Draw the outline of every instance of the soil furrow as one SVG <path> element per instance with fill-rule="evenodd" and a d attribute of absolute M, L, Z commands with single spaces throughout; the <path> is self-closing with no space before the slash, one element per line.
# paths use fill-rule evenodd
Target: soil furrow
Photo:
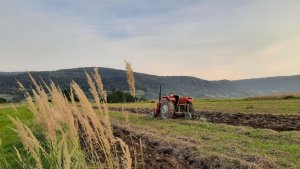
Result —
<path fill-rule="evenodd" d="M 122 138 L 129 146 L 131 154 L 134 159 L 134 152 L 136 149 L 138 164 L 138 168 L 143 168 L 160 169 L 170 169 L 168 168 L 177 169 L 209 169 L 218 168 L 229 169 L 237 168 L 241 169 L 245 168 L 261 168 L 260 166 L 255 164 L 255 161 L 251 163 L 247 162 L 236 159 L 232 159 L 221 156 L 216 155 L 200 154 L 198 147 L 184 143 L 179 142 L 181 141 L 176 142 L 176 143 L 155 138 L 153 133 L 151 134 L 145 132 L 129 129 L 128 128 L 118 124 L 114 124 L 114 132 L 115 136 Z M 140 152 L 140 139 L 142 140 L 143 156 L 144 162 L 141 161 L 142 157 Z M 265 168 L 273 168 L 274 166 L 268 164 L 263 167 Z"/>

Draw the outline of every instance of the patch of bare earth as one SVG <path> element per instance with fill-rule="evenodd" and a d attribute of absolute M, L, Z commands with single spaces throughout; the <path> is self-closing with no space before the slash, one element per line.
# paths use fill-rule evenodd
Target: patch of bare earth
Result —
<path fill-rule="evenodd" d="M 249 126 L 255 128 L 263 128 L 270 129 L 278 131 L 291 131 L 295 130 L 300 131 L 300 115 L 286 115 L 264 114 L 241 113 L 229 113 L 215 112 L 201 111 L 197 111 L 195 120 L 203 118 L 207 120 L 208 122 L 213 123 L 222 123 L 235 126 Z M 125 108 L 125 112 L 126 111 L 133 113 L 143 114 L 147 114 L 149 113 L 151 109 L 147 108 Z M 123 108 L 115 107 L 110 107 L 111 112 L 112 111 L 121 111 L 122 109 Z"/>
<path fill-rule="evenodd" d="M 201 151 L 201 143 L 197 142 L 181 136 L 177 138 L 169 138 L 170 136 L 157 132 L 148 130 L 144 130 L 138 129 L 124 125 L 114 122 L 114 132 L 115 136 L 122 138 L 130 147 L 132 157 L 134 157 L 134 149 L 136 149 L 138 153 L 137 160 L 138 158 L 138 168 L 142 168 L 151 169 L 209 169 L 220 168 L 229 169 L 237 168 L 241 169 L 246 168 L 273 168 L 276 166 L 270 162 L 260 158 L 255 157 L 251 157 L 248 155 L 240 156 L 239 158 L 235 158 L 222 155 L 205 153 Z M 141 159 L 140 146 L 140 138 L 142 141 L 143 157 L 144 161 L 143 163 Z"/>

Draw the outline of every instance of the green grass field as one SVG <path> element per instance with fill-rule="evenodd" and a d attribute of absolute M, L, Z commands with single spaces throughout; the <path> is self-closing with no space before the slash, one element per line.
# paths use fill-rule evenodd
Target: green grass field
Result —
<path fill-rule="evenodd" d="M 231 113 L 262 113 L 283 114 L 300 114 L 300 99 L 296 99 L 268 100 L 253 100 L 233 99 L 208 99 L 204 100 L 196 100 L 195 103 L 195 108 L 199 110 L 212 111 L 217 111 Z"/>
<path fill-rule="evenodd" d="M 220 124 L 214 124 L 198 121 L 190 121 L 181 119 L 171 120 L 150 119 L 144 116 L 134 114 L 130 114 L 129 119 L 131 126 L 142 131 L 148 131 L 154 134 L 161 139 L 175 141 L 178 139 L 186 139 L 196 145 L 200 149 L 202 154 L 213 154 L 247 161 L 256 159 L 260 163 L 264 163 L 273 164 L 279 168 L 300 168 L 300 131 L 279 132 L 263 129 L 254 129 L 247 127 L 237 127 Z M 260 113 L 270 110 L 269 113 L 290 114 L 295 114 L 299 113 L 300 108 L 299 104 L 300 100 L 253 100 L 249 101 L 241 100 L 226 99 L 224 100 L 196 100 L 195 105 L 196 109 L 205 110 L 231 112 Z M 17 107 L 17 112 L 12 108 L 8 108 L 9 104 L 0 104 L 0 137 L 2 141 L 3 151 L 7 160 L 15 166 L 14 158 L 16 158 L 13 147 L 22 147 L 16 133 L 11 129 L 14 127 L 8 117 L 8 115 L 19 118 L 28 125 L 34 124 L 32 113 L 24 106 Z M 115 123 L 124 123 L 125 116 L 121 113 L 115 112 L 110 112 L 112 119 Z M 156 103 L 138 103 L 136 104 L 125 104 L 124 107 L 153 107 Z M 110 104 L 110 106 L 122 107 L 122 104 Z M 253 109 L 246 109 L 245 106 L 253 105 Z M 0 168 L 5 168 L 1 163 Z"/>
<path fill-rule="evenodd" d="M 195 109 L 201 111 L 215 111 L 229 113 L 261 113 L 284 114 L 300 114 L 300 99 L 290 99 L 268 100 L 270 99 L 262 100 L 264 99 L 259 100 L 255 100 L 233 99 L 194 99 L 194 105 Z M 156 105 L 156 103 L 145 102 L 141 103 L 133 104 L 135 103 L 119 104 L 121 103 L 113 104 L 109 104 L 109 106 L 114 107 L 120 107 L 124 106 L 125 107 L 154 108 Z"/>
<path fill-rule="evenodd" d="M 14 148 L 14 147 L 18 148 L 22 147 L 22 145 L 17 135 L 13 130 L 14 127 L 8 116 L 15 117 L 17 117 L 22 121 L 29 126 L 33 124 L 33 117 L 32 113 L 28 110 L 26 106 L 22 106 L 17 108 L 16 112 L 13 108 L 0 108 L 0 137 L 3 149 L 1 150 L 0 151 L 4 151 L 1 153 L 4 154 L 7 160 L 12 166 L 16 166 L 17 165 L 16 158 L 16 154 Z M 0 162 L 0 168 L 5 168 L 5 165 L 3 165 L 3 162 Z"/>

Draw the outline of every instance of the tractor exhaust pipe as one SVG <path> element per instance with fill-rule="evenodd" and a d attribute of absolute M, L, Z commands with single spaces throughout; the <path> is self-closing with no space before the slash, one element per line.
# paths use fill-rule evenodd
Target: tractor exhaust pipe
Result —
<path fill-rule="evenodd" d="M 161 90 L 161 86 L 160 84 L 159 96 L 159 100 L 160 102 L 162 95 Z"/>

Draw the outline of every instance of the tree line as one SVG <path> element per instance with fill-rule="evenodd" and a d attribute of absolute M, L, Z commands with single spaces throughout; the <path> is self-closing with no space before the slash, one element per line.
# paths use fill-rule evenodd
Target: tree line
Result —
<path fill-rule="evenodd" d="M 133 97 L 129 92 L 125 92 L 118 90 L 114 88 L 109 92 L 108 91 L 107 98 L 107 102 L 110 103 L 126 103 L 133 102 L 138 101 L 136 102 L 142 101 L 146 101 L 146 99 L 142 97 Z M 66 89 L 66 90 L 63 91 L 64 94 L 69 101 L 71 101 L 70 91 Z M 79 100 L 75 94 L 74 96 L 74 100 L 78 102 Z"/>

